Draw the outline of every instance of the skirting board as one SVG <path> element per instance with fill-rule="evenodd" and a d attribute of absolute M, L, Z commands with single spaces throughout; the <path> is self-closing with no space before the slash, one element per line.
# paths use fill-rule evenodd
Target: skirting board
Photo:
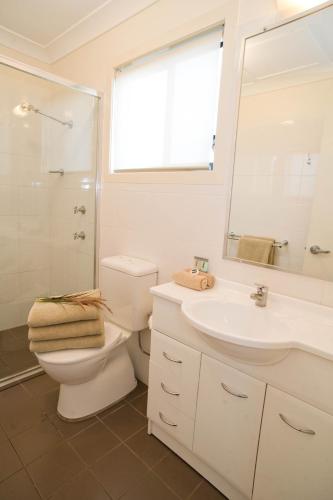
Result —
<path fill-rule="evenodd" d="M 161 427 L 149 419 L 148 426 L 148 433 L 152 434 L 178 455 L 193 468 L 230 500 L 249 500 L 249 498 L 245 496 L 233 487 L 222 477 L 192 452 L 183 446 L 162 429 Z"/>

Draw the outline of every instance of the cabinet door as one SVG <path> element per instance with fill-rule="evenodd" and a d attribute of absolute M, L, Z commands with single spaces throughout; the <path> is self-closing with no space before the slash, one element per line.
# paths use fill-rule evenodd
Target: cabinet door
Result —
<path fill-rule="evenodd" d="M 229 482 L 247 497 L 251 499 L 256 458 L 266 385 L 259 381 L 215 360 L 203 355 L 200 376 L 198 401 L 194 440 L 194 451 Z"/>
<path fill-rule="evenodd" d="M 333 417 L 307 404 L 276 389 L 268 387 L 261 433 L 254 489 L 254 500 L 333 500 Z"/>

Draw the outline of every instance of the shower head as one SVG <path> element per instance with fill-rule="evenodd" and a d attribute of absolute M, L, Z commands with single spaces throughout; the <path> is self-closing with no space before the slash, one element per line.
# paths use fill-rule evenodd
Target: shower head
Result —
<path fill-rule="evenodd" d="M 22 117 L 26 116 L 29 112 L 33 112 L 55 121 L 69 128 L 73 128 L 73 124 L 72 120 L 68 121 L 63 121 L 50 115 L 46 114 L 42 112 L 31 104 L 27 102 L 22 102 L 22 103 L 18 105 L 13 108 L 13 113 L 18 116 Z"/>

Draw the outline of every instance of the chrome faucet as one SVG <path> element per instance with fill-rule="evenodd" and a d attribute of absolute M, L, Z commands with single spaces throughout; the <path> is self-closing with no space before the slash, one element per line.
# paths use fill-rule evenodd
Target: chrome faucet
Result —
<path fill-rule="evenodd" d="M 267 303 L 268 291 L 268 287 L 264 285 L 255 283 L 255 284 L 257 288 L 256 292 L 250 294 L 250 298 L 254 300 L 255 300 L 255 305 L 259 307 L 265 307 Z"/>

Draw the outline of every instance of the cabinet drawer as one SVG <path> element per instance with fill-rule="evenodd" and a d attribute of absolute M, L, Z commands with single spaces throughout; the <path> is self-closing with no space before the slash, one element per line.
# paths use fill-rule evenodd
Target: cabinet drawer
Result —
<path fill-rule="evenodd" d="M 187 377 L 177 377 L 172 371 L 168 371 L 158 366 L 153 362 L 150 362 L 149 373 L 149 397 L 159 401 L 163 401 L 179 410 L 190 418 L 194 419 L 195 415 L 197 395 L 198 383 L 197 370 L 193 374 L 191 386 L 188 384 L 189 380 Z"/>
<path fill-rule="evenodd" d="M 193 443 L 194 421 L 175 408 L 174 406 L 170 405 L 164 401 L 152 398 L 149 395 L 147 413 L 149 418 L 162 428 L 166 432 L 186 447 L 191 450 Z"/>
<path fill-rule="evenodd" d="M 247 498 L 251 498 L 259 436 L 266 386 L 265 384 L 203 354 L 202 358 L 194 442 L 194 452 L 204 460 L 231 484 L 244 494 Z"/>
<path fill-rule="evenodd" d="M 263 419 L 257 465 L 253 500 L 333 500 L 333 417 L 279 390 L 268 387 Z"/>
<path fill-rule="evenodd" d="M 165 396 L 164 400 L 179 409 L 191 418 L 194 418 L 195 413 L 200 369 L 201 353 L 177 341 L 155 331 L 152 332 L 149 384 L 155 396 L 159 394 Z M 166 391 L 177 393 L 179 396 L 168 395 Z M 163 392 L 162 383 L 165 389 Z"/>

